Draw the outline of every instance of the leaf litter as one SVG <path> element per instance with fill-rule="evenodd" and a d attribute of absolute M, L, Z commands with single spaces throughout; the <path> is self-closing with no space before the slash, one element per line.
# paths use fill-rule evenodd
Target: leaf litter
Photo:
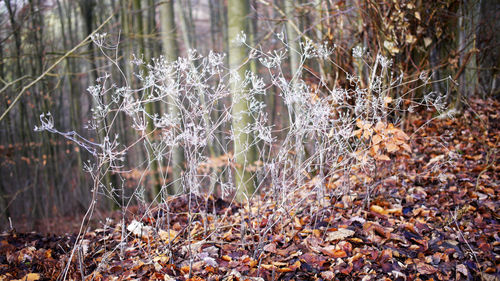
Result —
<path fill-rule="evenodd" d="M 403 149 L 412 156 L 389 159 L 397 164 L 381 166 L 379 181 L 371 189 L 359 183 L 353 185 L 348 195 L 319 198 L 315 195 L 306 196 L 305 207 L 293 210 L 268 202 L 263 194 L 244 206 L 211 197 L 205 198 L 185 195 L 173 198 L 167 203 L 147 211 L 127 216 L 124 225 L 118 221 L 103 229 L 94 229 L 86 232 L 75 255 L 71 254 L 77 235 L 62 236 L 7 232 L 0 236 L 0 280 L 59 280 L 71 256 L 67 280 L 340 280 L 500 280 L 499 167 L 498 159 L 500 131 L 499 101 L 471 99 L 470 109 L 466 110 L 461 118 L 434 120 L 419 130 L 425 119 L 421 117 L 408 120 L 411 146 Z M 321 200 L 321 208 L 308 211 L 307 206 L 317 206 Z M 327 188 L 336 188 L 333 180 L 326 183 Z M 388 153 L 397 149 L 387 145 Z M 192 211 L 186 209 L 191 200 Z"/>

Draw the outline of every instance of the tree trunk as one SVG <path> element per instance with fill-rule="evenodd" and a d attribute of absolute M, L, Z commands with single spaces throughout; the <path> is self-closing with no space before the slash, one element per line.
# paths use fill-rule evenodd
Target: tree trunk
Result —
<path fill-rule="evenodd" d="M 163 46 L 163 53 L 168 61 L 171 62 L 176 60 L 178 56 L 178 47 L 176 39 L 176 31 L 173 0 L 169 0 L 160 6 L 161 37 Z M 181 193 L 183 189 L 182 184 L 182 175 L 184 164 L 184 152 L 181 146 L 178 145 L 173 148 L 172 155 L 172 181 L 171 188 L 167 191 L 171 194 L 177 194 Z M 175 118 L 179 118 L 180 111 L 178 105 L 179 101 L 174 99 L 173 95 L 168 95 L 168 108 L 169 114 Z"/>
<path fill-rule="evenodd" d="M 500 2 L 496 0 L 482 0 L 480 4 L 480 15 L 481 23 L 477 34 L 478 48 L 480 49 L 479 58 L 480 71 L 479 74 L 479 85 L 483 93 L 483 97 L 490 96 L 498 98 L 500 97 L 500 91 L 499 87 L 500 83 L 500 36 L 497 34 L 500 29 Z"/>
<path fill-rule="evenodd" d="M 466 68 L 459 77 L 459 92 L 455 101 L 455 109 L 460 110 L 462 103 L 462 99 L 465 99 L 474 94 L 477 88 L 478 84 L 476 57 L 477 48 L 476 47 L 476 33 L 478 25 L 478 19 L 480 8 L 479 0 L 461 0 L 459 11 L 459 44 L 458 48 L 460 52 L 459 65 Z"/>
<path fill-rule="evenodd" d="M 162 198 L 158 196 L 160 194 L 162 185 L 159 170 L 159 163 L 162 159 L 156 159 L 156 157 L 152 150 L 151 144 L 154 143 L 154 124 L 153 120 L 148 120 L 146 130 L 146 134 L 149 136 L 147 141 L 148 143 L 148 155 L 150 167 L 150 171 L 152 174 L 153 190 L 152 199 L 157 198 L 158 200 Z M 143 16 L 142 11 L 141 0 L 133 0 L 134 16 L 134 32 L 136 37 L 138 38 L 139 50 L 140 55 L 144 56 L 144 61 L 148 62 L 150 58 L 146 57 L 145 51 L 144 32 Z M 145 104 L 145 110 L 150 116 L 154 116 L 154 105 L 151 101 Z M 144 66 L 142 70 L 143 70 L 146 76 L 147 74 L 147 70 Z M 145 91 L 144 95 L 149 95 L 149 91 Z"/>
<path fill-rule="evenodd" d="M 253 174 L 248 168 L 256 161 L 256 151 L 253 143 L 254 139 L 253 135 L 244 129 L 255 121 L 249 111 L 249 102 L 245 95 L 245 91 L 235 79 L 231 82 L 230 87 L 232 94 L 232 109 L 234 141 L 235 176 L 236 194 L 236 200 L 241 202 L 251 195 L 255 192 L 255 186 Z M 239 78 L 243 80 L 247 71 L 249 71 L 249 64 L 245 62 L 248 55 L 246 48 L 234 41 L 240 32 L 248 33 L 249 18 L 248 20 L 249 10 L 248 0 L 228 0 L 228 28 L 229 50 L 229 66 L 232 71 L 236 71 Z"/>

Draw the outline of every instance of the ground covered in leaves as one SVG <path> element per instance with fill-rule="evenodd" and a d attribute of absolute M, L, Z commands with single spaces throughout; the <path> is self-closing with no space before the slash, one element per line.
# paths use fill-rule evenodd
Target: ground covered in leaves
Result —
<path fill-rule="evenodd" d="M 472 100 L 461 116 L 454 119 L 436 119 L 422 126 L 434 113 L 409 118 L 405 130 L 411 137 L 411 157 L 394 157 L 386 168 L 381 167 L 368 186 L 358 179 L 369 176 L 360 173 L 348 179 L 352 184 L 350 192 L 343 195 L 319 198 L 309 190 L 315 186 L 313 177 L 300 192 L 305 193 L 300 204 L 292 198 L 284 205 L 266 203 L 264 195 L 243 206 L 217 199 L 182 196 L 172 199 L 166 204 L 143 210 L 139 208 L 126 215 L 125 224 L 111 220 L 98 229 L 89 229 L 83 236 L 79 247 L 73 247 L 78 235 L 62 236 L 9 232 L 0 236 L 0 280 L 54 280 L 58 279 L 87 280 L 500 280 L 499 170 L 500 104 L 494 100 Z M 340 186 L 341 177 L 329 179 L 325 187 L 331 191 Z"/>

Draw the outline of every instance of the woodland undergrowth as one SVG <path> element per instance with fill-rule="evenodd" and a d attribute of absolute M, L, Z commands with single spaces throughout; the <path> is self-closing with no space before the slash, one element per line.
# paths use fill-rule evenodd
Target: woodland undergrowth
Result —
<path fill-rule="evenodd" d="M 300 43 L 300 50 L 290 50 L 282 33 L 275 36 L 282 46 L 269 50 L 248 45 L 244 33 L 235 40 L 247 47 L 249 56 L 245 64 L 253 64 L 257 72 L 248 71 L 243 78 L 234 70 L 224 66 L 225 55 L 213 52 L 203 55 L 190 49 L 187 56 L 171 62 L 160 56 L 145 62 L 139 54 L 131 63 L 137 71 L 130 82 L 119 69 L 118 49 L 105 34 L 94 36 L 93 41 L 125 80 L 125 85 L 116 85 L 114 76 L 105 72 L 88 90 L 93 99 L 92 115 L 85 126 L 92 134 L 54 128 L 54 117 L 49 113 L 42 114 L 36 131 L 49 131 L 71 140 L 87 151 L 91 158 L 84 167 L 93 181 L 93 199 L 76 237 L 65 267 L 59 279 L 96 277 L 111 266 L 108 256 L 126 260 L 132 251 L 160 271 L 181 255 L 183 262 L 167 270 L 189 277 L 196 276 L 195 272 L 235 261 L 231 255 L 220 255 L 218 245 L 232 244 L 246 250 L 246 272 L 253 276 L 262 276 L 264 271 L 280 274 L 300 268 L 300 260 L 280 272 L 281 264 L 262 264 L 264 254 L 277 252 L 276 243 L 287 243 L 295 237 L 288 232 L 308 228 L 314 237 L 334 241 L 353 236 L 353 230 L 337 227 L 335 231 L 319 232 L 327 217 L 331 217 L 333 208 L 351 208 L 360 198 L 364 209 L 385 215 L 401 212 L 401 203 L 388 209 L 376 204 L 381 186 L 397 182 L 411 172 L 396 160 L 415 157 L 412 145 L 419 130 L 429 123 L 423 123 L 410 134 L 406 133 L 409 115 L 423 109 L 432 110 L 438 117 L 446 108 L 446 93 L 433 93 L 431 83 L 444 83 L 451 92 L 454 82 L 450 79 L 431 81 L 432 74 L 424 71 L 415 78 L 392 72 L 390 59 L 358 47 L 351 54 L 361 63 L 364 74 L 346 72 L 347 83 L 330 85 L 307 66 L 321 59 L 339 68 L 329 57 L 334 50 L 325 44 L 308 41 Z M 244 132 L 252 137 L 247 150 L 242 152 L 249 160 L 243 169 L 252 173 L 251 181 L 255 184 L 255 193 L 243 193 L 234 182 L 236 171 L 232 144 L 240 137 L 231 123 L 241 115 L 251 116 Z M 93 269 L 78 269 L 78 264 L 85 264 L 91 252 L 89 222 L 100 203 L 120 209 L 121 219 L 104 222 L 100 231 L 108 234 L 103 239 L 110 242 L 102 249 L 106 254 L 95 260 Z M 319 246 L 318 241 L 309 241 L 309 247 L 332 258 L 343 258 L 347 250 L 338 245 L 331 248 Z M 234 113 L 231 86 L 238 85 L 250 111 Z M 287 67 L 288 52 L 300 53 L 300 66 L 296 72 L 290 73 Z M 180 151 L 183 156 L 182 177 L 172 178 L 174 155 Z M 286 113 L 277 125 L 277 104 L 282 104 Z M 235 200 L 235 194 L 244 194 L 244 200 Z M 384 237 L 386 231 L 375 228 L 375 232 Z M 457 156 L 450 152 L 445 158 Z M 128 124 L 126 131 L 120 124 Z"/>

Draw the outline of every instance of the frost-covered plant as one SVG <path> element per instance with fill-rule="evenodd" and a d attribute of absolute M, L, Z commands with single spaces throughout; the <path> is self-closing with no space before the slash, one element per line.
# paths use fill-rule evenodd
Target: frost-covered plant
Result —
<path fill-rule="evenodd" d="M 136 66 L 135 81 L 125 81 L 125 85 L 117 85 L 112 74 L 104 74 L 88 91 L 94 101 L 91 118 L 86 127 L 95 130 L 96 141 L 89 141 L 76 132 L 62 132 L 56 129 L 51 114 L 41 114 L 40 119 L 41 125 L 35 129 L 59 134 L 75 142 L 95 157 L 85 167 L 94 179 L 92 209 L 98 200 L 98 194 L 104 194 L 124 209 L 136 202 L 153 203 L 145 199 L 145 192 L 151 185 L 153 173 L 157 173 L 161 190 L 153 196 L 161 202 L 166 202 L 173 192 L 174 183 L 169 173 L 174 151 L 181 147 L 185 158 L 184 173 L 180 179 L 183 193 L 189 194 L 189 205 L 193 198 L 205 198 L 214 193 L 226 198 L 235 193 L 232 145 L 236 137 L 230 121 L 242 114 L 250 114 L 255 122 L 247 125 L 244 131 L 255 137 L 249 146 L 257 147 L 256 161 L 244 168 L 253 171 L 258 193 L 265 194 L 264 198 L 273 204 L 277 211 L 260 233 L 265 234 L 284 213 L 289 213 L 303 204 L 308 197 L 315 196 L 319 206 L 311 206 L 311 210 L 325 206 L 326 198 L 348 194 L 352 183 L 349 176 L 354 171 L 376 171 L 377 162 L 390 160 L 389 155 L 398 152 L 411 153 L 408 144 L 409 138 L 397 126 L 400 111 L 404 110 L 403 104 L 433 106 L 441 111 L 443 98 L 436 93 L 427 94 L 421 102 L 406 100 L 406 94 L 394 95 L 395 89 L 420 79 L 423 87 L 433 82 L 422 76 L 406 82 L 404 76 L 390 72 L 391 60 L 377 54 L 372 61 L 363 47 L 355 47 L 352 55 L 365 63 L 370 70 L 369 82 L 365 88 L 356 73 L 346 73 L 350 87 L 344 88 L 329 88 L 322 80 L 313 85 L 305 80 L 309 75 L 305 66 L 310 59 L 319 57 L 328 61 L 333 47 L 308 41 L 300 44 L 300 65 L 296 73 L 289 73 L 284 66 L 288 57 L 286 49 L 264 51 L 260 48 L 247 45 L 243 34 L 237 39 L 250 50 L 248 63 L 255 61 L 261 69 L 260 73 L 246 72 L 244 77 L 239 77 L 234 70 L 224 67 L 224 54 L 211 52 L 205 56 L 189 49 L 187 57 L 181 57 L 174 61 L 167 61 L 164 57 L 154 58 L 149 61 L 136 57 L 131 63 Z M 275 95 L 286 106 L 288 127 L 278 130 L 276 124 L 272 124 L 269 117 L 273 110 L 264 101 L 268 95 Z M 236 84 L 245 93 L 238 98 L 247 99 L 249 111 L 232 115 L 230 84 Z M 118 126 L 121 118 L 133 131 L 133 139 L 124 139 Z M 120 178 L 121 188 L 119 192 L 104 179 L 111 171 Z M 104 53 L 118 47 L 107 44 L 104 35 L 93 39 Z M 106 56 L 125 80 L 124 75 L 118 67 L 117 57 Z M 132 178 L 135 191 L 127 193 L 123 188 Z M 129 157 L 132 151 L 142 151 L 143 158 Z M 284 36 L 278 35 L 278 39 L 287 47 Z M 122 226 L 124 240 L 128 236 Z M 131 176 L 138 170 L 140 176 Z M 167 223 L 158 227 L 171 227 Z M 371 183 L 367 176 L 364 183 Z"/>

